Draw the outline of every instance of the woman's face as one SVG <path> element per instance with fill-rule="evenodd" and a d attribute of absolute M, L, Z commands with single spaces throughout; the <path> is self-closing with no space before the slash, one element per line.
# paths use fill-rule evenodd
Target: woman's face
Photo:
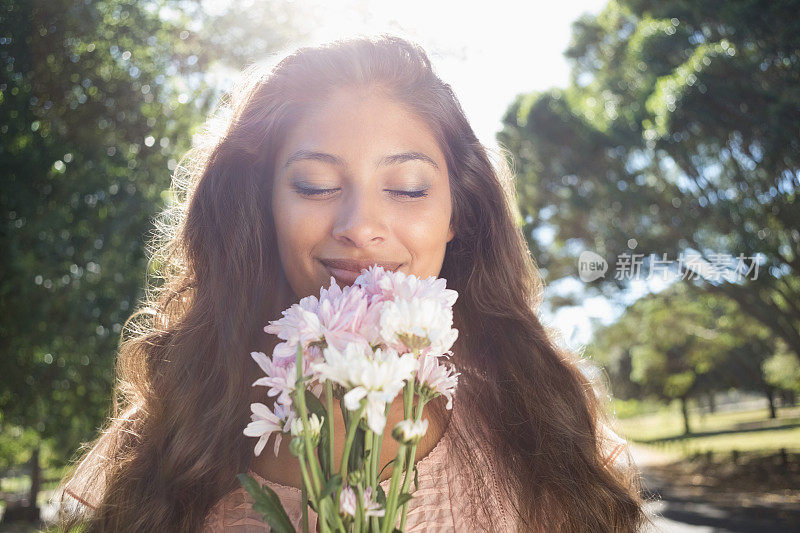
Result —
<path fill-rule="evenodd" d="M 376 92 L 339 90 L 289 131 L 277 154 L 274 172 L 274 190 L 272 200 L 280 257 L 287 280 L 298 298 L 318 293 L 321 286 L 328 286 L 332 274 L 341 285 L 351 285 L 362 269 L 376 263 L 388 269 L 424 277 L 439 276 L 447 243 L 453 238 L 449 178 L 444 156 L 427 124 L 390 99 Z"/>

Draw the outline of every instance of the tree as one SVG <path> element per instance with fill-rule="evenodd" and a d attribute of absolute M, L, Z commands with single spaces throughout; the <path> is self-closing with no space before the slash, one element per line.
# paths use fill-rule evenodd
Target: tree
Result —
<path fill-rule="evenodd" d="M 636 301 L 614 324 L 598 330 L 588 352 L 607 369 L 615 395 L 621 399 L 650 397 L 664 401 L 680 400 L 685 432 L 689 434 L 688 401 L 702 397 L 713 398 L 713 393 L 734 388 L 764 393 L 770 407 L 770 417 L 775 418 L 775 392 L 786 388 L 791 379 L 780 378 L 768 372 L 769 363 L 780 353 L 772 334 L 765 326 L 739 311 L 737 303 L 724 296 L 713 294 L 696 295 L 690 284 L 682 283 Z"/>
<path fill-rule="evenodd" d="M 3 253 L 0 262 L 0 302 L 3 318 L 0 327 L 0 355 L 5 363 L 0 378 L 0 424 L 5 435 L 12 427 L 34 436 L 29 453 L 35 459 L 44 442 L 65 461 L 81 442 L 91 438 L 109 408 L 115 354 L 124 323 L 140 302 L 147 265 L 145 243 L 155 215 L 169 200 L 170 173 L 190 146 L 192 135 L 220 97 L 220 91 L 202 76 L 220 61 L 236 69 L 285 42 L 295 29 L 284 20 L 281 28 L 266 18 L 268 3 L 251 12 L 248 24 L 260 24 L 260 37 L 247 41 L 241 33 L 220 31 L 232 15 L 205 16 L 198 2 L 109 0 L 77 2 L 53 0 L 46 2 L 3 1 L 0 5 L 0 120 L 3 142 L 0 148 L 0 204 Z M 35 506 L 39 461 L 33 463 L 31 506 Z"/>
<path fill-rule="evenodd" d="M 665 258 L 702 292 L 724 295 L 739 304 L 740 311 L 769 328 L 796 357 L 800 357 L 800 219 L 797 193 L 800 182 L 800 24 L 796 15 L 800 1 L 753 1 L 729 2 L 612 0 L 599 16 L 583 18 L 574 24 L 572 43 L 566 54 L 573 64 L 571 86 L 518 97 L 506 113 L 498 140 L 512 151 L 520 177 L 520 202 L 532 251 L 549 276 L 548 283 L 574 274 L 578 255 L 585 250 L 594 250 L 613 266 L 622 253 L 641 254 L 643 269 Z M 613 276 L 587 285 L 587 291 L 613 295 L 629 286 L 628 278 Z M 675 262 L 681 254 L 701 256 L 696 265 Z M 555 236 L 552 244 L 541 241 L 542 229 L 551 229 Z"/>

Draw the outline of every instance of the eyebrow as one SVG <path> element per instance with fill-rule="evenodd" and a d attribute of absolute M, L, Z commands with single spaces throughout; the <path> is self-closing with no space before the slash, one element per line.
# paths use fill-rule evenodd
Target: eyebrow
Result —
<path fill-rule="evenodd" d="M 341 167 L 347 167 L 346 161 L 339 157 L 328 153 L 311 150 L 301 149 L 291 154 L 285 163 L 284 168 L 289 167 L 292 163 L 303 160 L 310 160 L 317 161 Z M 379 161 L 377 167 L 401 164 L 410 161 L 420 161 L 429 165 L 438 170 L 439 166 L 432 158 L 421 152 L 410 151 L 385 156 Z"/>

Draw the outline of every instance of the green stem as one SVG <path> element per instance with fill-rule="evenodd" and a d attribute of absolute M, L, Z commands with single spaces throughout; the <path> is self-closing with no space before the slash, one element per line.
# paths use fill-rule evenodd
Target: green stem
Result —
<path fill-rule="evenodd" d="M 380 482 L 379 477 L 380 451 L 382 439 L 382 434 L 373 433 L 372 438 L 372 445 L 373 453 L 370 458 L 372 466 L 372 485 L 377 490 L 377 484 Z"/>
<path fill-rule="evenodd" d="M 314 490 L 314 488 L 310 481 L 308 470 L 306 463 L 304 458 L 298 457 L 300 462 L 301 472 L 304 484 L 303 490 L 309 487 L 310 491 L 310 496 L 312 501 L 315 505 L 318 510 L 320 509 L 318 498 L 318 494 Z M 304 506 L 304 513 L 306 510 Z"/>
<path fill-rule="evenodd" d="M 330 381 L 325 381 L 326 405 L 328 418 L 327 422 L 328 426 L 329 442 L 329 459 L 328 463 L 333 469 L 333 461 L 335 456 L 334 435 L 333 412 L 333 400 L 332 385 Z"/>
<path fill-rule="evenodd" d="M 303 427 L 303 436 L 305 444 L 304 449 L 311 474 L 311 478 L 314 484 L 315 494 L 320 494 L 322 490 L 322 478 L 320 465 L 314 452 L 310 436 L 310 427 L 305 399 L 305 382 L 303 379 L 302 371 L 303 355 L 302 344 L 298 343 L 296 358 L 296 371 L 295 400 L 297 404 L 297 412 L 301 419 Z M 319 513 L 321 518 L 326 506 L 321 501 L 317 501 Z"/>
<path fill-rule="evenodd" d="M 363 524 L 365 516 L 365 511 L 363 507 L 363 492 L 362 483 L 358 483 L 355 488 L 357 495 L 357 500 L 355 522 L 355 528 L 354 533 L 360 533 L 362 529 Z"/>
<path fill-rule="evenodd" d="M 373 432 L 367 428 L 365 435 L 364 453 L 368 458 L 364 465 L 365 477 L 367 486 L 372 485 L 373 473 L 374 443 L 372 436 Z"/>
<path fill-rule="evenodd" d="M 404 419 L 409 419 L 411 415 L 412 411 L 413 402 L 414 384 L 414 380 L 412 379 L 407 381 L 404 390 Z"/>
<path fill-rule="evenodd" d="M 332 502 L 329 496 L 320 501 L 317 496 L 313 491 L 313 486 L 310 480 L 307 466 L 303 457 L 299 457 L 303 480 L 305 485 L 302 487 L 304 499 L 303 502 L 303 523 L 304 533 L 308 533 L 307 502 L 305 498 L 306 492 L 305 490 L 306 486 L 312 487 L 312 497 L 318 511 L 318 521 L 320 522 L 322 531 L 326 531 L 327 527 L 326 520 L 326 510 L 329 504 L 334 507 L 332 515 L 335 519 L 336 525 L 340 526 L 341 531 L 346 533 L 346 529 L 344 526 L 333 501 Z"/>
<path fill-rule="evenodd" d="M 398 461 L 396 467 L 393 467 L 389 495 L 385 512 L 383 526 L 381 533 L 390 533 L 394 528 L 396 521 L 396 509 L 399 496 L 398 491 L 400 480 L 404 465 L 407 445 L 400 443 L 398 448 L 397 459 Z"/>
<path fill-rule="evenodd" d="M 331 515 L 333 518 L 334 528 L 342 533 L 347 533 L 346 527 L 345 527 L 340 515 L 339 514 L 335 504 L 328 495 L 322 502 L 327 510 L 328 505 L 332 506 L 331 507 Z M 326 531 L 326 527 L 323 525 L 322 531 Z"/>
<path fill-rule="evenodd" d="M 418 443 L 414 443 L 411 447 L 409 455 L 409 467 L 406 471 L 402 487 L 402 492 L 404 493 L 409 492 L 413 467 L 415 463 L 415 455 Z M 420 397 L 418 398 L 417 409 L 415 415 L 415 421 L 418 422 L 421 418 L 423 409 L 426 402 Z M 408 502 L 406 502 L 402 505 L 400 530 L 403 530 L 405 523 L 408 506 Z"/>
<path fill-rule="evenodd" d="M 308 493 L 307 489 L 304 484 L 301 488 L 302 502 L 302 525 L 303 533 L 309 533 L 308 505 Z"/>
<path fill-rule="evenodd" d="M 383 434 L 379 435 L 376 435 L 375 442 L 376 442 L 375 447 L 377 448 L 377 452 L 375 455 L 374 469 L 375 475 L 375 488 L 377 491 L 377 486 L 380 482 L 380 475 L 379 475 L 381 468 L 380 459 L 381 447 L 382 449 Z M 390 410 L 391 404 L 387 404 L 385 410 L 384 416 L 388 418 L 388 415 Z"/>
<path fill-rule="evenodd" d="M 370 478 L 370 485 L 373 489 L 374 493 L 377 494 L 380 478 L 378 470 L 380 464 L 381 448 L 380 444 L 384 435 L 374 434 L 372 436 L 372 448 L 373 452 L 369 459 L 372 470 L 372 474 Z M 380 522 L 377 516 L 372 516 L 372 531 L 380 531 Z"/>
<path fill-rule="evenodd" d="M 340 474 L 343 480 L 347 480 L 347 465 L 351 446 L 355 436 L 355 431 L 362 414 L 366 407 L 366 400 L 362 400 L 361 406 L 352 418 L 351 416 L 347 430 L 346 440 L 340 465 Z"/>

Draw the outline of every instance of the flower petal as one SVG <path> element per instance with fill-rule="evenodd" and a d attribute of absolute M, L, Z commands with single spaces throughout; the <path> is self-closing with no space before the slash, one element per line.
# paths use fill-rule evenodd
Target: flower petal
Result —
<path fill-rule="evenodd" d="M 351 411 L 359 410 L 361 401 L 367 394 L 367 390 L 363 387 L 359 386 L 354 388 L 346 393 L 344 397 L 344 400 L 346 408 Z"/>

